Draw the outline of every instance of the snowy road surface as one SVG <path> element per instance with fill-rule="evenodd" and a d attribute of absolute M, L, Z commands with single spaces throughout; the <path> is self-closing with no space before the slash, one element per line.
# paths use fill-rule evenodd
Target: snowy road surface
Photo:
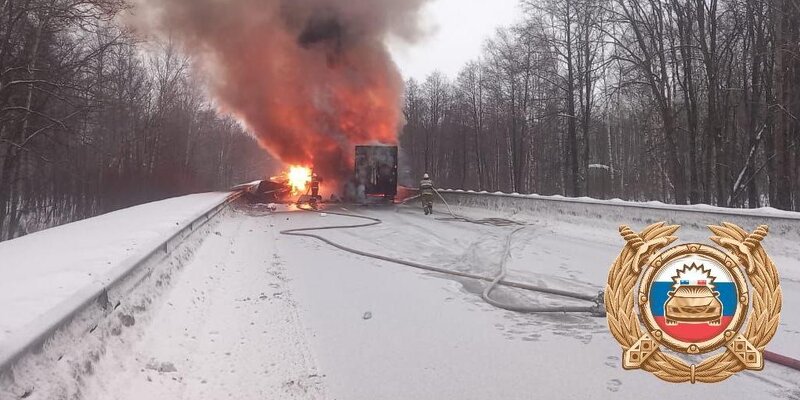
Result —
<path fill-rule="evenodd" d="M 800 398 L 799 373 L 770 363 L 762 373 L 741 373 L 718 385 L 671 385 L 645 372 L 621 370 L 621 350 L 609 333 L 604 319 L 583 315 L 524 315 L 493 308 L 480 300 L 481 283 L 456 281 L 442 276 L 345 253 L 313 239 L 279 235 L 280 229 L 359 222 L 346 217 L 302 212 L 276 213 L 241 207 L 227 215 L 197 250 L 193 261 L 178 274 L 146 318 L 138 320 L 132 333 L 114 340 L 83 384 L 82 397 L 92 399 L 385 399 L 674 398 Z M 356 209 L 350 211 L 383 219 L 383 225 L 355 230 L 322 231 L 322 236 L 360 249 L 443 267 L 494 275 L 506 236 L 513 229 L 431 219 L 412 207 Z M 604 284 L 609 266 L 622 246 L 615 221 L 563 216 L 556 221 L 544 215 L 513 215 L 530 224 L 514 237 L 509 279 L 596 293 Z M 796 311 L 800 305 L 800 249 L 778 237 L 770 237 L 765 243 L 783 273 L 785 305 L 781 327 L 769 350 L 800 357 L 800 320 Z M 563 299 L 502 288 L 498 297 L 523 304 L 560 304 Z M 706 240 L 708 233 L 690 228 L 681 231 L 682 240 Z M 486 212 L 467 210 L 473 216 L 487 216 Z"/>

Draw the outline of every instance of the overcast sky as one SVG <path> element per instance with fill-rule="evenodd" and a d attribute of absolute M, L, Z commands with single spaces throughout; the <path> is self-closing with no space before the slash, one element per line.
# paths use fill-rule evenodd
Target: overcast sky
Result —
<path fill-rule="evenodd" d="M 491 36 L 499 26 L 509 26 L 522 17 L 518 0 L 434 0 L 423 9 L 423 25 L 432 32 L 419 42 L 411 45 L 389 39 L 390 50 L 405 79 L 412 77 L 422 81 L 428 74 L 437 69 L 454 79 L 463 65 L 479 56 L 485 40 Z"/>

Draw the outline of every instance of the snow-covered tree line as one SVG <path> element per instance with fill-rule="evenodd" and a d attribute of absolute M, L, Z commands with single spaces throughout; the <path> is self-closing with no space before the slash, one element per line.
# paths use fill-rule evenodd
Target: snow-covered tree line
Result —
<path fill-rule="evenodd" d="M 408 80 L 405 103 L 406 126 L 401 140 L 410 155 L 416 176 L 428 170 L 440 186 L 578 196 L 711 204 L 739 207 L 771 206 L 783 209 L 800 210 L 800 6 L 794 0 L 524 0 L 525 18 L 520 24 L 497 32 L 486 44 L 482 57 L 466 66 L 454 81 L 434 72 L 423 81 Z"/>
<path fill-rule="evenodd" d="M 189 61 L 168 44 L 141 44 L 115 20 L 127 6 L 122 0 L 0 0 L 0 240 L 21 235 L 30 230 L 85 217 L 143 202 L 190 192 L 225 188 L 261 172 L 264 153 L 234 120 L 219 115 L 189 73 Z"/>

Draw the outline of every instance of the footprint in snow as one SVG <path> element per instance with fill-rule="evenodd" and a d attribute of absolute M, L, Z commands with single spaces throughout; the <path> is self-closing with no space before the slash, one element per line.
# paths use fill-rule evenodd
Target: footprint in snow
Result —
<path fill-rule="evenodd" d="M 542 335 L 534 333 L 523 337 L 522 340 L 525 341 L 533 342 L 534 341 L 538 341 L 541 336 Z"/>
<path fill-rule="evenodd" d="M 622 384 L 622 382 L 618 379 L 612 379 L 607 382 L 607 390 L 608 390 L 612 392 L 617 392 L 620 388 Z"/>

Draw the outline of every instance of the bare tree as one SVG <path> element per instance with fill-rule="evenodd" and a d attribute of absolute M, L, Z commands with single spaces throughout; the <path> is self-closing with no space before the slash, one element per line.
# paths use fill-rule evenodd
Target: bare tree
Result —
<path fill-rule="evenodd" d="M 480 63 L 467 65 L 456 80 L 457 95 L 444 109 L 426 98 L 416 108 L 436 107 L 439 124 L 424 126 L 412 136 L 440 135 L 463 151 L 471 145 L 473 157 L 456 156 L 451 147 L 438 143 L 427 148 L 426 157 L 444 160 L 438 169 L 449 185 L 482 189 L 536 192 L 544 194 L 615 196 L 638 201 L 647 200 L 755 207 L 766 204 L 784 209 L 798 209 L 800 205 L 800 63 L 800 7 L 791 0 L 550 0 L 538 2 L 523 0 L 526 18 L 520 25 L 498 31 L 486 45 Z M 468 144 L 462 138 L 469 133 L 473 137 Z M 464 177 L 474 172 L 474 182 Z"/>

